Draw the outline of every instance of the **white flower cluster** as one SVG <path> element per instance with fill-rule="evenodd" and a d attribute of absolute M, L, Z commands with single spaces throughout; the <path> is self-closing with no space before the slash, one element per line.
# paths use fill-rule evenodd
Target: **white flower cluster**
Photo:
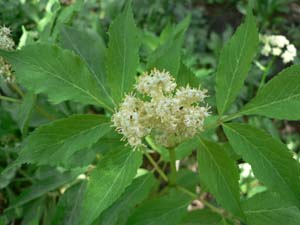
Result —
<path fill-rule="evenodd" d="M 12 50 L 13 49 L 15 44 L 11 37 L 11 30 L 8 28 L 4 26 L 3 26 L 1 27 L 0 28 L 0 49 L 8 50 Z"/>
<path fill-rule="evenodd" d="M 199 88 L 181 87 L 175 91 L 176 85 L 173 77 L 167 72 L 154 69 L 149 73 L 145 73 L 139 77 L 135 88 L 138 93 L 143 94 L 138 97 L 132 94 L 126 96 L 124 100 L 120 105 L 119 111 L 114 114 L 112 118 L 113 123 L 117 131 L 123 135 L 123 140 L 127 140 L 131 146 L 136 147 L 143 145 L 141 140 L 148 135 L 152 134 L 157 143 L 166 147 L 173 147 L 180 143 L 184 140 L 194 136 L 197 132 L 202 130 L 205 117 L 209 115 L 209 107 L 199 105 L 204 102 L 207 91 Z"/>
<path fill-rule="evenodd" d="M 15 44 L 11 37 L 11 33 L 10 29 L 4 26 L 2 27 L 0 27 L 0 49 L 7 50 L 13 50 Z M 6 62 L 1 56 L 0 58 L 0 76 L 4 76 L 8 78 L 11 77 L 12 74 L 11 69 L 11 65 Z"/>
<path fill-rule="evenodd" d="M 283 59 L 283 63 L 288 63 L 293 61 L 297 54 L 297 51 L 294 45 L 290 43 L 288 39 L 285 36 L 281 35 L 260 35 L 260 40 L 264 45 L 261 51 L 261 54 L 265 56 L 273 55 L 274 56 L 279 56 Z"/>

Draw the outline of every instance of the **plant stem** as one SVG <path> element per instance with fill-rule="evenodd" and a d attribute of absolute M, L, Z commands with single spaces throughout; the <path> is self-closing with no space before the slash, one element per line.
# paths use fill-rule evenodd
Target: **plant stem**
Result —
<path fill-rule="evenodd" d="M 36 104 L 35 107 L 36 111 L 40 113 L 42 115 L 49 120 L 54 120 L 56 119 L 55 116 L 54 116 L 50 114 L 41 107 L 40 106 Z"/>
<path fill-rule="evenodd" d="M 12 90 L 16 92 L 19 96 L 23 98 L 24 97 L 24 93 L 23 92 L 16 83 L 12 82 L 9 83 L 9 84 Z"/>
<path fill-rule="evenodd" d="M 202 199 L 200 196 L 200 201 L 214 212 L 215 212 L 223 216 L 224 216 L 224 211 L 221 209 L 216 207 L 210 203 L 205 200 L 204 200 L 203 196 Z M 196 194 L 192 192 L 184 187 L 177 185 L 176 188 L 180 191 L 188 195 L 194 199 L 199 199 L 199 196 Z"/>
<path fill-rule="evenodd" d="M 215 128 L 222 124 L 222 123 L 232 120 L 241 116 L 240 112 L 236 113 L 228 115 L 223 116 L 222 118 L 215 122 L 208 125 L 204 127 L 204 130 L 207 130 Z"/>
<path fill-rule="evenodd" d="M 0 95 L 0 100 L 10 101 L 11 102 L 20 103 L 21 101 L 21 100 L 9 97 Z"/>
<path fill-rule="evenodd" d="M 171 168 L 169 179 L 169 185 L 171 186 L 175 186 L 176 184 L 177 173 L 176 168 L 176 155 L 175 148 L 169 148 L 171 149 L 167 149 L 169 150 L 170 164 L 170 170 Z"/>
<path fill-rule="evenodd" d="M 153 166 L 155 169 L 163 179 L 166 182 L 168 182 L 168 179 L 166 175 L 160 168 L 158 165 L 147 151 L 148 150 L 144 150 L 144 152 L 147 158 Z"/>
<path fill-rule="evenodd" d="M 264 86 L 266 79 L 273 64 L 275 59 L 275 57 L 273 57 L 272 60 L 270 60 L 266 68 L 265 69 L 260 82 L 258 90 L 259 90 Z"/>

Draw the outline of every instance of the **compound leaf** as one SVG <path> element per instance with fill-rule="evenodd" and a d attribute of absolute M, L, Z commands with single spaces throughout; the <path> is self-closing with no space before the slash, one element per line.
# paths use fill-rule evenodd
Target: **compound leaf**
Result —
<path fill-rule="evenodd" d="M 91 145 L 95 143 L 103 136 L 111 130 L 110 125 L 107 118 L 97 115 L 75 115 L 68 118 L 57 120 L 52 123 L 37 128 L 28 138 L 25 142 L 25 147 L 21 150 L 18 162 L 23 163 L 34 163 L 40 165 L 46 164 L 51 165 L 61 165 L 71 157 L 76 152 L 83 149 L 88 149 Z"/>
<path fill-rule="evenodd" d="M 284 144 L 261 130 L 255 127 L 245 124 L 232 123 L 224 125 L 224 130 L 229 141 L 235 151 L 242 156 L 244 160 L 251 164 L 255 176 L 273 191 L 280 193 L 282 197 L 287 199 L 295 204 L 299 207 L 300 193 L 300 168 L 297 162 L 293 159 L 291 154 Z"/>
<path fill-rule="evenodd" d="M 221 52 L 219 63 L 217 70 L 216 77 L 216 95 L 217 107 L 219 115 L 223 115 L 224 112 L 228 109 L 235 99 L 243 85 L 243 84 L 251 65 L 251 63 L 257 51 L 258 43 L 258 32 L 254 18 L 250 10 L 248 14 L 245 22 L 241 25 L 239 27 L 228 43 L 224 47 Z"/>
<path fill-rule="evenodd" d="M 278 119 L 299 120 L 300 118 L 300 65 L 294 65 L 279 73 L 278 75 L 269 82 L 258 92 L 257 96 L 253 99 L 242 109 L 240 113 L 246 115 L 260 115 Z"/>
<path fill-rule="evenodd" d="M 121 195 L 124 191 L 126 187 L 130 185 L 138 169 L 142 162 L 142 154 L 138 151 L 133 151 L 132 149 L 121 147 L 122 148 L 113 149 L 108 153 L 105 156 L 99 163 L 97 167 L 91 174 L 91 176 L 87 186 L 87 190 L 84 196 L 81 211 L 79 222 L 78 224 L 83 225 L 88 225 L 92 223 L 101 213 L 115 202 Z"/>

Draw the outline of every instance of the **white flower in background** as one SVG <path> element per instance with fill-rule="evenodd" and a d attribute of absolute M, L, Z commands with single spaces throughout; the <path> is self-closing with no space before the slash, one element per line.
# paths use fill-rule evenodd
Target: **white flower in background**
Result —
<path fill-rule="evenodd" d="M 5 50 L 13 50 L 15 44 L 11 37 L 11 33 L 10 29 L 4 26 L 0 27 L 0 49 Z M 11 65 L 6 62 L 1 56 L 0 58 L 0 76 L 3 76 L 9 79 L 12 77 Z"/>
<path fill-rule="evenodd" d="M 284 63 L 288 63 L 293 61 L 297 54 L 297 51 L 294 45 L 290 44 L 289 46 L 288 44 L 286 51 L 282 54 L 281 58 L 282 57 Z"/>
<path fill-rule="evenodd" d="M 0 27 L 0 49 L 7 50 L 13 50 L 13 49 L 15 45 L 15 44 L 11 37 L 11 33 L 10 29 L 4 26 Z"/>
<path fill-rule="evenodd" d="M 245 178 L 250 177 L 248 176 L 254 177 L 252 170 L 252 169 L 251 165 L 247 163 L 242 163 L 244 164 L 239 164 L 239 169 L 240 167 L 241 172 L 240 174 L 241 178 Z"/>
<path fill-rule="evenodd" d="M 209 107 L 203 105 L 207 90 L 202 90 L 199 88 L 181 87 L 175 91 L 176 85 L 173 77 L 167 72 L 154 69 L 149 72 L 147 72 L 139 77 L 136 86 L 136 91 L 143 95 L 139 98 L 134 95 L 127 95 L 124 100 L 120 105 L 119 110 L 113 115 L 112 120 L 114 125 L 119 133 L 123 135 L 122 140 L 127 140 L 129 144 L 135 148 L 142 145 L 142 141 L 144 137 L 150 134 L 153 136 L 157 143 L 166 147 L 173 147 L 185 140 L 193 136 L 199 131 L 203 130 L 204 119 L 209 115 Z"/>
<path fill-rule="evenodd" d="M 281 35 L 260 35 L 260 40 L 264 45 L 261 51 L 261 54 L 265 56 L 273 55 L 274 56 L 280 56 L 285 64 L 293 61 L 297 54 L 297 51 L 294 45 L 290 43 L 288 39 L 285 36 Z"/>

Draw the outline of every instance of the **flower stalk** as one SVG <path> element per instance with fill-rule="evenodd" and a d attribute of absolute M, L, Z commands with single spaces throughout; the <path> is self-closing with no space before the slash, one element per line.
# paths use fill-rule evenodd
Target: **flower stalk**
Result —
<path fill-rule="evenodd" d="M 171 186 L 175 186 L 176 184 L 177 175 L 176 164 L 176 153 L 175 148 L 170 148 L 169 151 L 170 163 L 170 167 L 169 184 Z"/>

